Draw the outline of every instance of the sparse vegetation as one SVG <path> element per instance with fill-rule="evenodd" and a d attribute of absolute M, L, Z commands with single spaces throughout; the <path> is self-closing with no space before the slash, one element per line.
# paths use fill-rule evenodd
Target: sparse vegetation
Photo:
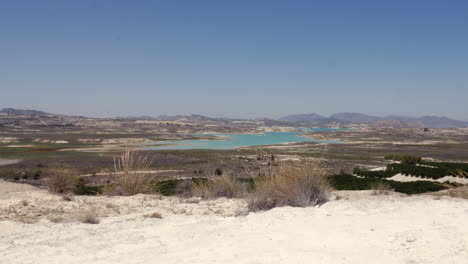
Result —
<path fill-rule="evenodd" d="M 231 198 L 240 197 L 244 197 L 247 192 L 247 185 L 239 181 L 235 176 L 229 175 L 224 175 L 220 177 L 211 177 L 204 181 L 192 182 L 192 195 L 206 199 L 210 199 L 222 197 Z"/>

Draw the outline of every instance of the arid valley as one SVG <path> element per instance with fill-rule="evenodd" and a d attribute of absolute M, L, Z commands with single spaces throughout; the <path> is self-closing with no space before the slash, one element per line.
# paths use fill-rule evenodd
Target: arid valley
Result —
<path fill-rule="evenodd" d="M 323 126 L 321 130 L 304 130 L 306 124 L 265 119 L 249 120 L 212 119 L 200 116 L 149 118 L 96 119 L 56 115 L 19 112 L 2 116 L 0 160 L 0 244 L 2 260 L 7 263 L 147 263 L 156 260 L 171 263 L 208 263 L 218 261 L 226 263 L 309 263 L 312 258 L 318 263 L 367 263 L 377 259 L 382 263 L 461 263 L 468 258 L 468 230 L 464 223 L 468 214 L 468 177 L 464 170 L 468 167 L 468 128 L 391 127 L 385 123 L 378 127 L 356 122 L 335 122 L 328 124 L 307 124 L 312 127 Z M 264 173 L 268 177 L 305 164 L 316 164 L 310 170 L 323 176 L 327 186 L 322 202 L 315 198 L 304 203 L 291 200 L 259 200 L 255 185 L 263 185 L 256 177 Z M 163 149 L 174 144 L 203 140 L 213 142 L 230 140 L 227 135 L 261 135 L 265 133 L 289 133 L 298 131 L 299 142 L 253 146 L 241 146 L 230 149 Z M 139 180 L 130 183 L 149 185 L 128 191 L 123 180 L 126 174 Z M 129 168 L 122 168 L 118 160 L 125 157 L 125 153 L 136 156 Z M 387 175 L 384 170 L 406 162 L 416 164 Z M 433 167 L 419 175 L 412 175 L 404 171 L 419 166 Z M 442 177 L 437 176 L 439 164 L 454 166 Z M 137 164 L 141 156 L 151 161 L 142 168 Z M 77 180 L 71 185 L 63 174 L 69 174 Z M 421 157 L 422 161 L 412 162 L 410 157 Z M 156 144 L 162 148 L 151 148 Z"/>

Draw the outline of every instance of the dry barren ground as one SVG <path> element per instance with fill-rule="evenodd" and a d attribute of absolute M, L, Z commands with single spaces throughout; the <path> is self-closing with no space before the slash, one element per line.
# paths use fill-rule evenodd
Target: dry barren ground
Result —
<path fill-rule="evenodd" d="M 367 191 L 334 193 L 331 201 L 320 207 L 312 208 L 277 208 L 267 212 L 245 214 L 245 202 L 238 200 L 219 199 L 214 201 L 184 200 L 173 198 L 145 195 L 129 197 L 74 197 L 69 201 L 41 190 L 12 183 L 0 182 L 0 216 L 0 263 L 210 263 L 468 263 L 468 201 L 449 197 L 389 195 L 372 195 Z M 98 211 L 100 224 L 83 224 L 80 219 L 84 211 Z M 146 217 L 154 212 L 159 212 L 163 218 Z M 29 219 L 32 224 L 23 223 L 21 217 Z"/>

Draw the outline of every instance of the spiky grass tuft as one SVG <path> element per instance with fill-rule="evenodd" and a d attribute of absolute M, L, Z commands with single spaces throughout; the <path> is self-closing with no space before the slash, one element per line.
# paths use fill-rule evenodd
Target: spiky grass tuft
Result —
<path fill-rule="evenodd" d="M 153 161 L 149 156 L 142 155 L 136 151 L 130 149 L 126 149 L 122 155 L 114 157 L 114 166 L 116 173 L 118 176 L 118 184 L 122 190 L 123 194 L 129 196 L 134 195 L 140 193 L 146 193 L 151 190 L 151 186 L 150 182 L 147 178 L 148 171 Z"/>

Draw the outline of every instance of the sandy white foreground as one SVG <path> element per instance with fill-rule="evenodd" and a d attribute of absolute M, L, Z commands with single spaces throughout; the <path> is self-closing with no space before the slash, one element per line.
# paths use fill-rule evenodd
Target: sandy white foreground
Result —
<path fill-rule="evenodd" d="M 412 263 L 468 263 L 468 201 L 449 197 L 417 196 L 409 197 L 397 194 L 376 196 L 366 192 L 335 192 L 333 200 L 319 208 L 279 208 L 269 211 L 245 215 L 245 203 L 239 200 L 220 199 L 215 201 L 182 200 L 144 195 L 132 197 L 76 197 L 71 201 L 65 201 L 60 197 L 29 187 L 24 187 L 0 182 L 0 208 L 3 219 L 0 223 L 0 263 L 205 263 Z M 79 222 L 79 212 L 89 207 L 102 211 L 104 216 L 99 224 L 86 224 Z M 37 217 L 38 222 L 29 225 L 12 219 L 22 216 Z M 64 214 L 63 223 L 54 223 L 46 219 L 53 214 Z M 145 215 L 157 211 L 163 215 L 163 219 L 145 217 Z"/>

